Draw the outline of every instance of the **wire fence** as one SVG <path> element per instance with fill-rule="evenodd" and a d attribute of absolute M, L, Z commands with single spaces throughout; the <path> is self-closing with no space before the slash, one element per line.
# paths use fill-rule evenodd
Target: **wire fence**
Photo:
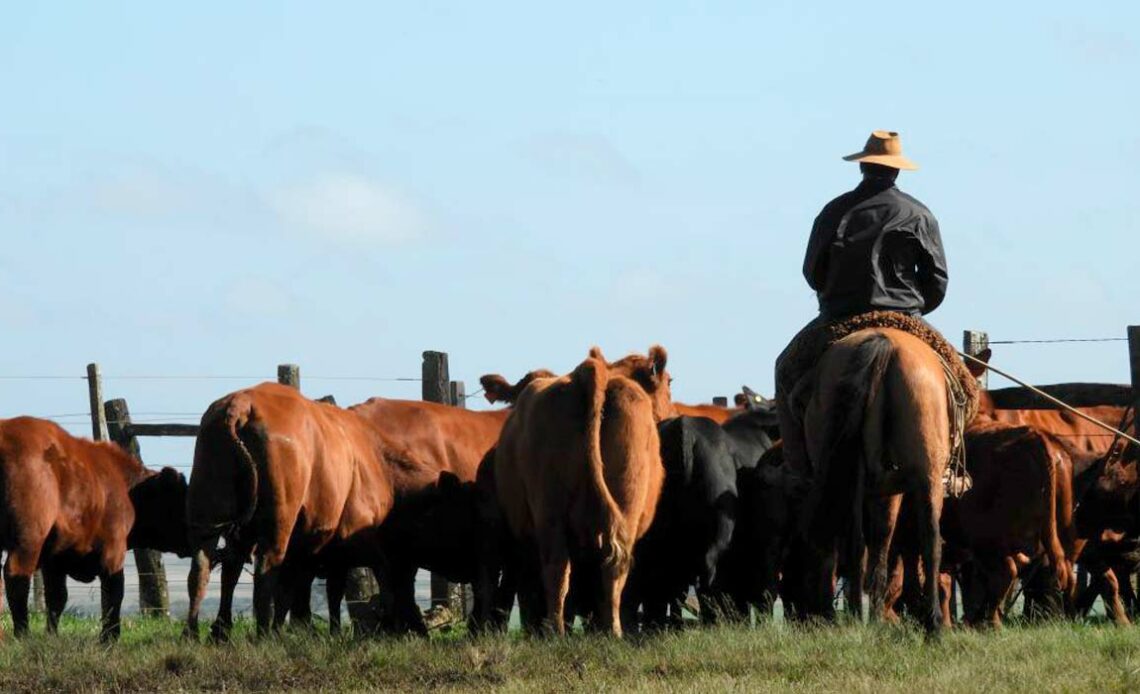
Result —
<path fill-rule="evenodd" d="M 127 381 L 200 381 L 204 382 L 225 381 L 259 382 L 276 380 L 276 374 L 120 374 L 105 374 L 101 376 L 104 382 Z M 189 603 L 187 591 L 189 563 L 186 559 L 173 559 L 167 554 L 163 577 L 168 587 L 172 616 L 184 615 Z M 101 597 L 98 581 L 86 585 L 68 578 L 69 611 L 87 614 L 98 614 Z M 417 377 L 362 375 L 306 375 L 305 382 L 421 383 L 424 379 Z M 130 414 L 131 423 L 198 422 L 202 412 L 166 410 L 147 410 Z M 156 574 L 139 574 L 130 554 L 124 572 L 125 593 L 124 612 L 139 612 L 140 578 Z M 988 345 L 1001 345 L 1127 342 L 1125 337 L 1103 337 L 1099 338 L 990 339 Z M 71 411 L 38 416 L 80 433 L 89 431 L 91 411 Z M 252 609 L 252 581 L 250 569 L 246 567 L 235 590 L 234 607 L 236 614 L 248 614 Z M 0 374 L 0 381 L 88 381 L 88 375 L 50 374 Z M 421 571 L 416 577 L 416 600 L 423 607 L 430 605 L 430 584 L 428 572 Z M 216 570 L 211 577 L 204 606 L 206 612 L 215 607 L 220 597 L 220 579 Z M 313 591 L 316 610 L 325 607 L 324 581 L 318 578 Z M 484 392 L 483 387 L 462 396 L 465 401 L 480 397 Z M 172 467 L 188 471 L 190 464 L 176 464 Z M 1083 434 L 1087 437 L 1108 437 L 1112 434 Z M 121 419 L 108 424 L 124 423 Z"/>
<path fill-rule="evenodd" d="M 1042 339 L 1019 339 L 997 340 L 992 339 L 988 340 L 988 344 L 993 345 L 1042 344 L 1079 343 L 1097 343 L 1120 342 L 1127 342 L 1129 338 L 1123 337 L 1113 337 L 1109 338 L 1064 338 Z"/>
<path fill-rule="evenodd" d="M 173 559 L 167 554 L 165 581 L 168 589 L 170 616 L 176 619 L 184 618 L 189 607 L 189 560 Z M 98 580 L 88 583 L 82 583 L 69 578 L 67 582 L 68 598 L 67 609 L 69 613 L 87 616 L 98 616 L 101 608 L 101 588 Z M 124 567 L 124 591 L 123 614 L 141 614 L 139 577 L 148 574 L 138 572 L 129 553 L 127 563 Z M 233 607 L 236 615 L 247 616 L 252 613 L 252 572 L 247 564 L 240 577 L 234 592 Z M 211 574 L 203 604 L 202 620 L 212 620 L 221 598 L 221 586 L 220 571 L 216 568 Z M 424 570 L 417 574 L 414 590 L 417 603 L 423 610 L 431 606 L 430 575 Z M 313 611 L 318 615 L 327 611 L 325 580 L 318 577 L 314 582 L 312 591 Z M 346 595 L 341 608 L 346 609 L 351 602 Z"/>

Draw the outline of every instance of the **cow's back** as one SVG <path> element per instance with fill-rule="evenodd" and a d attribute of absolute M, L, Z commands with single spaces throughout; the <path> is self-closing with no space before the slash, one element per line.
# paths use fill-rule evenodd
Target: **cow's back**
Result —
<path fill-rule="evenodd" d="M 494 446 L 500 435 L 510 410 L 473 411 L 437 403 L 379 398 L 373 398 L 351 408 L 389 439 L 395 441 L 417 460 L 431 468 L 433 481 L 441 472 L 450 472 L 464 482 L 474 481 L 480 463 L 487 452 Z"/>
<path fill-rule="evenodd" d="M 1068 444 L 1083 452 L 1103 455 L 1107 452 L 1113 441 L 1113 434 L 1098 426 L 1074 414 L 1064 410 L 1044 409 L 995 409 L 987 414 L 998 421 L 1010 424 L 1031 426 L 1041 431 L 1065 440 Z M 1120 426 L 1125 413 L 1125 407 L 1104 405 L 1077 409 L 1082 412 L 1110 426 Z"/>
<path fill-rule="evenodd" d="M 586 467 L 585 430 L 582 425 L 586 411 L 583 394 L 569 377 L 539 378 L 525 388 L 504 424 L 500 438 L 495 450 L 493 484 L 505 517 L 512 531 L 518 535 L 529 535 L 547 519 L 559 519 L 567 514 L 570 502 L 585 482 Z"/>
<path fill-rule="evenodd" d="M 378 436 L 359 415 L 336 406 L 307 399 L 295 389 L 275 383 L 266 383 L 228 395 L 215 403 L 204 417 L 196 449 L 189 504 L 191 525 L 202 529 L 226 523 L 243 523 L 255 519 L 272 524 L 297 522 L 295 532 L 317 548 L 335 536 L 346 537 L 365 527 L 378 525 L 391 506 L 391 486 L 383 464 L 383 445 Z"/>
<path fill-rule="evenodd" d="M 53 422 L 29 417 L 0 420 L 0 543 L 9 550 L 52 534 L 51 546 L 46 549 L 51 553 L 68 552 L 81 557 L 108 545 L 123 552 L 134 517 L 129 495 L 130 485 L 145 473 L 142 465 L 112 444 L 97 443 L 73 437 Z"/>

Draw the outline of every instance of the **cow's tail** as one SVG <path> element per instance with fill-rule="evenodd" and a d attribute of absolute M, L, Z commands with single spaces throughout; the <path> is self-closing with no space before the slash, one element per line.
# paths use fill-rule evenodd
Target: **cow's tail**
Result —
<path fill-rule="evenodd" d="M 1046 498 L 1047 502 L 1041 529 L 1042 540 L 1047 558 L 1053 567 L 1059 588 L 1063 592 L 1068 590 L 1071 578 L 1070 567 L 1058 532 L 1057 515 L 1058 511 L 1057 478 L 1060 465 L 1054 457 L 1049 455 L 1049 448 L 1042 440 L 1042 445 L 1048 461 L 1048 468 Z"/>
<path fill-rule="evenodd" d="M 587 463 L 589 467 L 589 475 L 599 501 L 599 530 L 597 540 L 605 564 L 611 566 L 628 561 L 627 550 L 628 540 L 624 517 L 605 480 L 605 467 L 602 452 L 602 425 L 608 379 L 608 367 L 603 359 L 591 358 L 581 364 L 573 374 L 574 381 L 585 391 L 587 403 Z"/>
<path fill-rule="evenodd" d="M 255 458 L 249 447 L 255 433 L 249 430 L 254 408 L 248 398 L 236 395 L 215 403 L 203 418 L 195 450 L 194 472 L 191 476 L 188 504 L 190 530 L 201 542 L 217 536 L 228 528 L 239 528 L 249 523 L 255 514 L 258 497 L 259 477 Z M 207 483 L 196 481 L 199 477 L 203 480 L 232 480 L 232 486 L 225 488 L 199 486 Z M 216 495 L 220 494 L 233 494 L 227 500 L 233 503 L 217 503 Z"/>
<path fill-rule="evenodd" d="M 867 432 L 864 424 L 872 408 L 881 406 L 880 394 L 886 372 L 893 360 L 894 348 L 888 337 L 880 333 L 873 333 L 854 348 L 845 372 L 835 385 L 830 416 L 821 433 L 821 459 L 816 461 L 817 483 L 809 501 L 808 528 L 809 536 L 820 546 L 845 534 L 848 539 L 849 570 L 859 573 L 864 545 L 863 514 L 869 465 L 878 464 L 873 458 L 881 453 L 869 449 L 881 448 L 882 432 Z M 864 440 L 866 435 L 875 440 Z"/>
<path fill-rule="evenodd" d="M 243 510 L 238 521 L 238 526 L 243 526 L 251 521 L 256 510 L 258 499 L 259 478 L 256 461 L 243 435 L 252 413 L 252 405 L 246 400 L 238 408 L 231 407 L 226 412 L 226 429 L 238 459 L 238 480 L 239 500 L 243 502 Z"/>

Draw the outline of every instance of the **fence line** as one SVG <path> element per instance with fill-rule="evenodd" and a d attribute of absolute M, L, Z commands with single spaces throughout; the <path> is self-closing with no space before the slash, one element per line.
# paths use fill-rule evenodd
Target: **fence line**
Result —
<path fill-rule="evenodd" d="M 272 374 L 249 375 L 152 375 L 146 374 L 124 375 L 103 374 L 103 380 L 245 380 L 249 381 L 266 380 L 271 380 L 275 378 Z M 422 382 L 422 378 L 416 377 L 397 377 L 358 375 L 348 375 L 312 376 L 306 375 L 306 380 L 343 381 L 407 382 Z M 52 375 L 0 375 L 0 380 L 87 380 L 88 376 Z"/>
<path fill-rule="evenodd" d="M 1021 339 L 999 340 L 989 340 L 988 344 L 994 345 L 995 344 L 1009 345 L 1022 344 L 1046 344 L 1069 343 L 1089 343 L 1112 342 L 1127 342 L 1129 338 L 1113 337 L 1111 338 L 1066 338 L 1044 339 Z"/>

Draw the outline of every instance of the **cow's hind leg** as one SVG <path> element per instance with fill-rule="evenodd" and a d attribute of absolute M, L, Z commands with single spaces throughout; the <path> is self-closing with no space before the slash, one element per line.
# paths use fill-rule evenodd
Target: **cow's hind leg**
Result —
<path fill-rule="evenodd" d="M 255 570 L 253 595 L 254 611 L 257 624 L 257 633 L 260 638 L 269 634 L 274 624 L 274 615 L 278 583 L 280 579 L 282 561 L 284 552 L 276 550 L 264 551 L 259 548 L 255 562 Z"/>
<path fill-rule="evenodd" d="M 217 615 L 210 632 L 210 640 L 218 642 L 228 641 L 233 624 L 233 607 L 234 593 L 247 557 L 249 556 L 249 548 L 234 544 L 227 546 L 225 555 L 222 560 L 220 601 Z"/>
<path fill-rule="evenodd" d="M 187 591 L 189 603 L 186 622 L 183 633 L 184 637 L 197 641 L 199 637 L 199 623 L 201 607 L 207 591 L 211 566 L 209 555 L 206 549 L 198 549 L 191 555 L 191 562 L 187 582 Z"/>
<path fill-rule="evenodd" d="M 7 585 L 8 603 L 12 616 L 14 631 L 17 636 L 22 636 L 28 634 L 28 598 L 30 590 L 31 578 L 35 571 L 39 560 L 38 552 L 27 552 L 17 549 L 9 553 L 4 570 L 4 578 Z"/>
<path fill-rule="evenodd" d="M 1125 626 L 1131 624 L 1121 597 L 1121 584 L 1113 569 L 1108 567 L 1101 578 L 1101 595 L 1106 611 L 1116 625 Z"/>
<path fill-rule="evenodd" d="M 100 640 L 106 642 L 119 639 L 121 631 L 121 610 L 124 593 L 124 575 L 121 567 L 114 571 L 105 571 L 100 574 L 101 591 L 102 625 Z"/>
<path fill-rule="evenodd" d="M 278 630 L 284 625 L 287 616 L 291 627 L 312 630 L 312 611 L 311 607 L 312 589 L 315 573 L 310 567 L 289 566 L 282 569 L 275 600 L 274 628 Z"/>
<path fill-rule="evenodd" d="M 602 590 L 597 610 L 598 626 L 601 631 L 608 631 L 618 637 L 622 637 L 622 629 L 620 617 L 620 610 L 622 593 L 629 573 L 629 559 L 619 559 L 611 562 L 605 562 L 602 567 Z"/>
<path fill-rule="evenodd" d="M 424 618 L 415 600 L 414 586 L 417 567 L 406 560 L 389 558 L 383 564 L 383 568 L 379 579 L 381 593 L 390 592 L 389 601 L 391 609 L 387 610 L 388 614 L 382 615 L 384 631 L 397 634 L 414 634 L 427 637 L 428 631 Z"/>
<path fill-rule="evenodd" d="M 66 606 L 68 595 L 66 584 L 66 572 L 46 566 L 42 569 L 44 585 L 44 597 L 47 616 L 46 629 L 48 633 L 57 633 L 59 620 Z"/>
<path fill-rule="evenodd" d="M 571 564 L 563 528 L 557 526 L 550 531 L 545 542 L 540 543 L 540 562 L 542 574 L 542 581 L 546 607 L 546 621 L 548 628 L 556 634 L 561 635 L 565 633 L 564 609 L 570 586 Z"/>

